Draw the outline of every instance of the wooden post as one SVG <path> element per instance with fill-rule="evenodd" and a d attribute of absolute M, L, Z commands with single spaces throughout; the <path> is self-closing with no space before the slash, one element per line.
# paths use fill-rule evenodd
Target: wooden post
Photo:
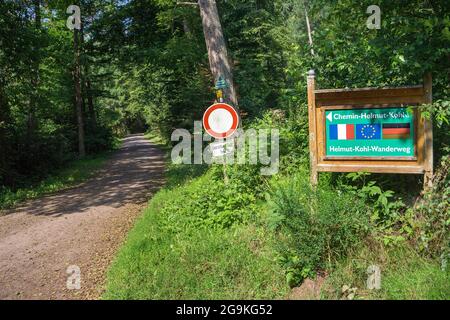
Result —
<path fill-rule="evenodd" d="M 424 177 L 424 190 L 432 186 L 433 170 L 433 145 L 432 118 L 428 119 L 423 119 L 424 123 L 424 137 L 425 135 L 424 144 L 424 166 L 425 170 Z M 424 91 L 424 97 L 425 103 L 430 104 L 432 103 L 432 78 L 431 71 L 425 74 L 423 81 Z"/>
<path fill-rule="evenodd" d="M 312 185 L 315 186 L 318 184 L 317 157 L 316 128 L 315 92 L 314 94 L 315 86 L 315 73 L 313 69 L 308 72 L 307 83 L 308 105 L 309 133 L 309 138 L 310 160 L 310 180 Z"/>

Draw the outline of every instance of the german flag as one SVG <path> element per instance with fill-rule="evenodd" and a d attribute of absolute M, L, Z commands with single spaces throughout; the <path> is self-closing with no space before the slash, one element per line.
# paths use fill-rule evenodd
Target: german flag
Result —
<path fill-rule="evenodd" d="M 388 124 L 383 124 L 382 127 L 382 131 L 383 139 L 408 139 L 410 136 L 410 123 L 392 123 Z"/>

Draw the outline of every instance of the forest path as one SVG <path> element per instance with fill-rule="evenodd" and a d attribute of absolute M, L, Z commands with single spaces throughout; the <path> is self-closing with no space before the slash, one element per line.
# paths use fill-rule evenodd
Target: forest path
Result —
<path fill-rule="evenodd" d="M 95 177 L 77 187 L 25 203 L 21 207 L 5 212 L 0 217 L 0 299 L 98 299 L 102 293 L 107 269 L 130 228 L 150 197 L 164 183 L 164 154 L 141 135 L 133 135 L 126 138 L 120 150 L 113 155 Z M 68 290 L 67 285 L 68 275 L 67 270 L 69 266 L 79 266 L 81 273 L 81 290 Z"/>

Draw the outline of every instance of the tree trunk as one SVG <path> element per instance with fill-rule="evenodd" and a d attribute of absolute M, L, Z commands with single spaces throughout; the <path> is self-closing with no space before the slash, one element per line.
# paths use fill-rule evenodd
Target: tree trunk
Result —
<path fill-rule="evenodd" d="M 38 38 L 33 45 L 33 52 L 31 60 L 31 86 L 29 104 L 27 119 L 27 144 L 31 140 L 33 136 L 37 126 L 36 115 L 36 111 L 39 98 L 39 94 L 38 90 L 40 74 L 39 70 L 40 60 L 40 39 L 39 39 L 41 28 L 41 17 L 40 0 L 33 0 L 34 11 L 35 15 L 35 28 L 38 35 Z"/>
<path fill-rule="evenodd" d="M 82 22 L 80 30 L 80 37 L 81 49 L 85 57 L 83 60 L 84 72 L 84 76 L 83 87 L 84 91 L 83 102 L 83 110 L 86 110 L 85 96 L 87 101 L 87 109 L 88 113 L 89 121 L 95 131 L 96 123 L 96 118 L 94 105 L 91 86 L 89 66 L 89 63 L 87 59 L 87 50 L 85 50 L 84 41 L 84 25 Z"/>
<path fill-rule="evenodd" d="M 10 183 L 9 178 L 10 177 L 8 165 L 8 157 L 10 154 L 10 146 L 11 142 L 8 138 L 8 124 L 10 121 L 10 112 L 6 96 L 4 93 L 2 79 L 0 79 L 0 151 L 0 184 L 6 184 L 6 185 Z"/>
<path fill-rule="evenodd" d="M 78 147 L 79 155 L 81 158 L 86 156 L 85 147 L 85 140 L 83 114 L 82 98 L 81 87 L 81 70 L 80 59 L 79 36 L 79 30 L 74 29 L 74 42 L 75 64 L 74 72 L 75 92 L 75 99 L 77 119 L 78 133 Z"/>
<path fill-rule="evenodd" d="M 305 1 L 304 4 L 304 9 L 306 22 L 308 35 L 311 53 L 312 56 L 316 55 L 315 54 L 313 47 L 313 43 L 312 32 L 309 18 L 307 9 L 307 5 Z"/>
<path fill-rule="evenodd" d="M 232 68 L 228 56 L 227 49 L 215 0 L 199 0 L 198 3 L 200 10 L 202 20 L 203 28 L 208 54 L 211 72 L 215 82 L 221 77 L 226 81 L 228 87 L 223 90 L 225 101 L 230 103 L 237 108 L 238 104 L 237 96 L 233 81 Z"/>
<path fill-rule="evenodd" d="M 89 76 L 87 73 L 86 78 L 86 84 L 87 100 L 89 116 L 89 118 L 94 129 L 95 129 L 97 125 L 95 109 L 93 99 L 91 82 L 89 78 Z M 86 71 L 88 74 L 88 67 L 86 67 Z"/>

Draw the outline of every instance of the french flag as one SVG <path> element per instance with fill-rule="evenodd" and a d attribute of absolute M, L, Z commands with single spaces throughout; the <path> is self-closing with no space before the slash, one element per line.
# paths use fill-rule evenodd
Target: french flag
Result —
<path fill-rule="evenodd" d="M 329 127 L 330 136 L 330 140 L 353 140 L 355 139 L 354 126 L 353 124 L 330 124 Z"/>

